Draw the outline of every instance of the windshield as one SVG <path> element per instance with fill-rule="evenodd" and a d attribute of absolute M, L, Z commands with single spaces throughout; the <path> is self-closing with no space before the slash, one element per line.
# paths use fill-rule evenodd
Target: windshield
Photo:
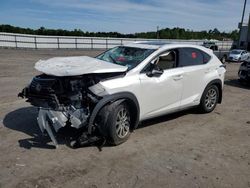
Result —
<path fill-rule="evenodd" d="M 240 54 L 241 52 L 242 51 L 234 50 L 230 52 L 232 53 L 230 54 Z"/>
<path fill-rule="evenodd" d="M 139 64 L 151 54 L 156 50 L 152 49 L 145 49 L 132 47 L 120 46 L 109 50 L 98 56 L 96 58 L 112 63 L 128 67 L 128 70 L 130 70 L 137 66 Z"/>

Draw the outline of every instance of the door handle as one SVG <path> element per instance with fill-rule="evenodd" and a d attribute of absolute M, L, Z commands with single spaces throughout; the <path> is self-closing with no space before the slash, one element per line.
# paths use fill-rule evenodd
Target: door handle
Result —
<path fill-rule="evenodd" d="M 181 74 L 179 75 L 177 75 L 173 76 L 173 78 L 175 81 L 183 79 L 183 75 Z"/>

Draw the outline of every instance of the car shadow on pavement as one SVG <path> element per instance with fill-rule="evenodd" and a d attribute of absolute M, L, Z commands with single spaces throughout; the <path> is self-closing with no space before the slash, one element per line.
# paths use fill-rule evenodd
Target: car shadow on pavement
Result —
<path fill-rule="evenodd" d="M 38 112 L 37 108 L 33 107 L 24 107 L 11 112 L 6 115 L 3 121 L 4 126 L 10 129 L 24 133 L 30 136 L 31 138 L 20 139 L 18 142 L 20 147 L 27 149 L 35 148 L 48 149 L 54 149 L 56 148 L 51 141 L 51 139 L 47 136 L 42 135 L 42 134 L 37 123 L 37 118 Z M 198 110 L 194 108 L 159 117 L 150 119 L 142 122 L 138 127 L 139 129 L 163 122 L 169 121 L 188 114 L 199 114 Z M 101 151 L 101 147 L 112 147 L 107 143 L 103 144 L 98 142 L 97 143 L 84 146 L 80 147 L 97 147 Z M 57 140 L 60 144 L 66 144 L 68 147 L 72 148 L 67 141 L 67 139 L 64 139 L 58 135 Z"/>
<path fill-rule="evenodd" d="M 245 82 L 242 82 L 237 79 L 228 79 L 230 80 L 226 80 L 224 81 L 225 85 L 227 85 L 240 88 L 245 89 L 250 89 L 250 84 Z"/>
<path fill-rule="evenodd" d="M 47 136 L 43 136 L 40 131 L 39 126 L 38 128 L 36 117 L 37 119 L 38 112 L 36 108 L 32 107 L 24 107 L 26 108 L 21 108 L 11 112 L 7 114 L 4 118 L 3 122 L 4 126 L 10 129 L 17 131 L 22 132 L 32 137 L 30 138 L 22 139 L 18 141 L 20 146 L 27 149 L 31 149 L 32 147 L 48 149 L 55 149 L 55 146 L 48 144 L 52 141 Z"/>

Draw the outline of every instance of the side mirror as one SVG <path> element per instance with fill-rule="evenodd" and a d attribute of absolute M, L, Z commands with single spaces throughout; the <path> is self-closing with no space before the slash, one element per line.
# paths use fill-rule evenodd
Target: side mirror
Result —
<path fill-rule="evenodd" d="M 149 77 L 160 77 L 163 73 L 164 71 L 161 69 L 157 68 L 153 68 L 153 69 L 147 72 L 146 75 Z"/>

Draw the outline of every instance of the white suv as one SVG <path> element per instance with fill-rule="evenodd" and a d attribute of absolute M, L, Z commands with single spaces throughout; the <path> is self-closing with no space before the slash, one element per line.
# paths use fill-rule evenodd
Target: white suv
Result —
<path fill-rule="evenodd" d="M 158 42 L 140 42 L 116 47 L 105 52 L 95 58 L 85 56 L 75 57 L 58 57 L 47 60 L 41 60 L 37 62 L 35 68 L 44 74 L 42 74 L 33 78 L 32 82 L 18 95 L 25 98 L 33 105 L 39 108 L 38 121 L 39 126 L 42 132 L 47 132 L 54 143 L 57 145 L 55 133 L 63 129 L 74 129 L 77 144 L 84 144 L 101 137 L 106 139 L 112 144 L 117 145 L 122 143 L 127 140 L 130 134 L 138 125 L 141 121 L 196 106 L 203 112 L 207 113 L 213 111 L 217 103 L 221 103 L 224 77 L 226 71 L 224 66 L 211 50 L 201 46 L 182 44 L 169 44 Z"/>

